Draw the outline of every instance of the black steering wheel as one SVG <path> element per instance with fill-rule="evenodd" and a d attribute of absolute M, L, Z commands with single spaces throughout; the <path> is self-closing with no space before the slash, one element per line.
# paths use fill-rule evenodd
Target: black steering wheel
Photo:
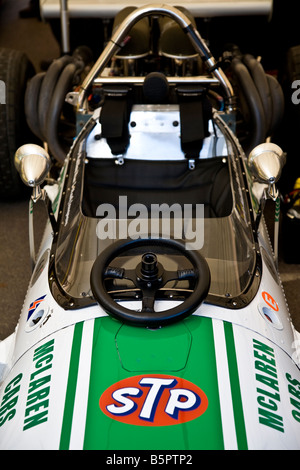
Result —
<path fill-rule="evenodd" d="M 210 285 L 210 272 L 207 262 L 199 252 L 191 250 L 187 250 L 183 242 L 172 239 L 132 239 L 114 243 L 104 250 L 95 261 L 91 273 L 91 288 L 95 299 L 109 315 L 124 322 L 138 326 L 158 327 L 178 321 L 193 313 L 207 296 Z M 188 279 L 192 287 L 190 295 L 179 305 L 164 311 L 154 311 L 154 305 L 157 292 L 171 280 L 178 281 Z M 106 285 L 107 279 L 129 279 L 142 294 L 142 309 L 138 311 L 129 309 L 116 302 L 108 292 Z M 158 260 L 156 252 L 163 249 L 182 256 L 190 261 L 192 268 L 174 271 L 166 270 Z M 140 249 L 145 247 L 141 260 L 135 269 L 129 269 L 114 267 L 111 262 L 132 249 Z"/>

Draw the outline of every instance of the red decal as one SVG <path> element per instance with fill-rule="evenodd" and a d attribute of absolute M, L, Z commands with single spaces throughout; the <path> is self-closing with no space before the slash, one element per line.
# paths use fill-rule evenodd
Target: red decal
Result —
<path fill-rule="evenodd" d="M 124 423 L 142 426 L 165 426 L 182 423 L 196 419 L 206 411 L 208 404 L 208 399 L 204 392 L 197 386 L 191 382 L 181 378 L 167 375 L 154 374 L 152 375 L 141 375 L 128 378 L 120 381 L 112 385 L 104 391 L 99 400 L 99 405 L 102 412 L 111 418 Z"/>
<path fill-rule="evenodd" d="M 263 293 L 262 291 L 262 296 L 264 300 L 270 308 L 271 307 L 275 312 L 279 311 L 279 307 L 277 303 L 272 296 L 268 293 L 264 291 Z"/>

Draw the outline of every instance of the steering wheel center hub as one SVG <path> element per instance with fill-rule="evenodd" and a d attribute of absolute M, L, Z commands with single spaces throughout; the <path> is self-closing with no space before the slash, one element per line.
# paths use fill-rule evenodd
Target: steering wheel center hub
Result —
<path fill-rule="evenodd" d="M 146 252 L 142 257 L 142 261 L 138 265 L 136 269 L 137 281 L 139 283 L 146 283 L 149 287 L 155 283 L 162 283 L 162 277 L 164 270 L 163 266 L 157 261 L 157 256 L 151 252 Z"/>

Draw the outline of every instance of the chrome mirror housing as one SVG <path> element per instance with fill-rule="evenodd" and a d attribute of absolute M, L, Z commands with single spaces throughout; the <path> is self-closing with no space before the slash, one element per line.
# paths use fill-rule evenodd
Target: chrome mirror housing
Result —
<path fill-rule="evenodd" d="M 14 160 L 15 166 L 20 175 L 23 182 L 28 186 L 34 188 L 38 186 L 43 183 L 50 169 L 51 164 L 51 160 L 48 154 L 45 149 L 35 144 L 25 144 L 18 149 L 15 154 Z"/>
<path fill-rule="evenodd" d="M 14 158 L 14 164 L 22 180 L 25 184 L 33 189 L 33 191 L 30 202 L 29 219 L 29 241 L 32 266 L 34 268 L 36 260 L 35 245 L 34 236 L 33 217 L 32 202 L 35 203 L 40 200 L 43 200 L 47 207 L 53 231 L 57 231 L 56 222 L 51 207 L 51 203 L 48 205 L 48 198 L 45 190 L 39 186 L 44 182 L 50 170 L 51 164 L 51 160 L 49 155 L 45 149 L 35 144 L 25 144 L 16 151 Z"/>
<path fill-rule="evenodd" d="M 248 160 L 249 167 L 256 181 L 266 184 L 272 184 L 276 183 L 279 179 L 281 174 L 282 169 L 285 163 L 285 159 L 286 155 L 279 146 L 273 143 L 264 143 L 257 146 L 251 151 L 249 155 Z"/>
<path fill-rule="evenodd" d="M 286 155 L 278 145 L 270 142 L 266 142 L 255 147 L 250 153 L 248 157 L 248 165 L 253 177 L 256 182 L 266 184 L 268 185 L 267 193 L 269 197 L 275 201 L 278 196 L 278 191 L 275 186 L 281 175 L 282 169 L 286 160 Z"/>

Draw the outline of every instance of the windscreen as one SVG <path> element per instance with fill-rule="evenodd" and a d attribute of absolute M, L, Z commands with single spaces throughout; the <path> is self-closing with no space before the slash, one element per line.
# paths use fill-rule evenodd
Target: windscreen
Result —
<path fill-rule="evenodd" d="M 170 162 L 147 162 L 143 168 L 138 161 L 125 162 L 121 169 L 111 160 L 89 160 L 84 141 L 75 146 L 70 160 L 61 211 L 60 228 L 56 244 L 55 267 L 56 277 L 62 290 L 70 297 L 76 299 L 91 299 L 90 274 L 94 261 L 106 247 L 121 239 L 172 237 L 183 240 L 187 249 L 197 249 L 204 256 L 210 268 L 211 278 L 209 301 L 239 297 L 249 286 L 255 270 L 256 260 L 247 196 L 244 186 L 241 166 L 229 139 L 227 145 L 228 154 L 197 162 L 195 170 L 190 172 L 186 161 L 170 164 Z M 118 265 L 125 263 L 135 268 L 143 252 L 131 252 L 114 262 Z M 181 256 L 170 256 L 160 253 L 166 268 L 171 264 L 181 270 L 185 263 Z M 123 279 L 122 286 L 123 292 L 131 287 Z"/>

